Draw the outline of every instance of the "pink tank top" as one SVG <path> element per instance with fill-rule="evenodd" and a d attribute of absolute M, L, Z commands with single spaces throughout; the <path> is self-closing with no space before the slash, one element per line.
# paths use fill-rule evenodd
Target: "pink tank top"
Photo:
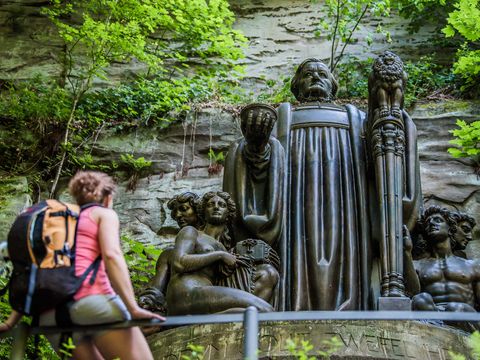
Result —
<path fill-rule="evenodd" d="M 95 260 L 101 254 L 100 245 L 98 239 L 98 225 L 91 217 L 91 211 L 97 207 L 90 207 L 81 212 L 78 222 L 76 245 L 76 249 L 75 272 L 77 276 L 81 276 L 84 272 Z M 74 297 L 74 301 L 90 295 L 94 295 L 103 294 L 107 295 L 115 293 L 111 286 L 110 282 L 106 273 L 104 261 L 101 260 L 99 269 L 97 273 L 93 286 L 89 282 L 91 274 L 89 274 Z"/>

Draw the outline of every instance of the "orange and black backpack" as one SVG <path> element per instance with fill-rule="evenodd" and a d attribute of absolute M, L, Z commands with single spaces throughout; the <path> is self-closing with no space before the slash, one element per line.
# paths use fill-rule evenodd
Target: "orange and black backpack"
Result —
<path fill-rule="evenodd" d="M 101 260 L 100 256 L 91 264 L 81 276 L 75 276 L 75 250 L 76 232 L 80 211 L 90 206 L 98 206 L 98 204 L 87 204 L 80 208 L 76 205 L 68 204 L 53 199 L 49 199 L 32 206 L 23 211 L 15 220 L 8 235 L 8 250 L 10 259 L 14 265 L 8 288 L 9 292 L 9 301 L 12 308 L 25 315 L 37 316 L 46 310 L 51 309 L 70 301 L 88 275 L 92 273 L 90 284 L 94 282 Z"/>

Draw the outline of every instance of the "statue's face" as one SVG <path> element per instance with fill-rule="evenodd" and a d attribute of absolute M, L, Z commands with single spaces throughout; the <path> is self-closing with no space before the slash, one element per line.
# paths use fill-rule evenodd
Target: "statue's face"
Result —
<path fill-rule="evenodd" d="M 216 225 L 225 224 L 228 214 L 228 210 L 226 201 L 222 198 L 216 195 L 209 200 L 205 205 L 205 222 Z"/>
<path fill-rule="evenodd" d="M 197 216 L 195 211 L 192 207 L 188 201 L 183 203 L 178 203 L 178 204 L 174 211 L 174 218 L 180 228 L 190 225 L 191 226 L 195 226 L 197 223 Z"/>
<path fill-rule="evenodd" d="M 426 226 L 425 230 L 429 238 L 430 239 L 435 242 L 441 242 L 448 238 L 449 234 L 449 225 L 441 214 L 431 214 L 426 220 Z"/>
<path fill-rule="evenodd" d="M 307 100 L 327 99 L 331 97 L 332 91 L 331 75 L 327 66 L 320 62 L 309 62 L 303 66 L 301 73 L 301 77 L 299 81 L 299 92 L 300 98 Z"/>
<path fill-rule="evenodd" d="M 468 242 L 472 240 L 472 230 L 473 230 L 469 222 L 467 221 L 463 221 L 457 224 L 456 231 L 453 236 L 454 236 L 454 239 L 457 244 L 457 248 L 461 250 L 463 250 L 467 248 Z"/>

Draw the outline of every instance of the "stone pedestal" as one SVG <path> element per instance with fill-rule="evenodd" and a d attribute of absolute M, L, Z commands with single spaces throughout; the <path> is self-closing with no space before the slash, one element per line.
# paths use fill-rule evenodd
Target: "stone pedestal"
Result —
<path fill-rule="evenodd" d="M 260 340 L 259 359 L 294 359 L 286 347 L 287 339 L 309 340 L 314 347 L 309 356 L 315 356 L 318 350 L 325 350 L 325 341 L 335 336 L 340 340 L 341 346 L 331 357 L 331 359 L 385 359 L 446 360 L 451 358 L 448 354 L 450 350 L 468 356 L 469 352 L 467 344 L 468 334 L 449 327 L 444 327 L 413 321 L 300 321 L 292 322 L 260 323 Z M 204 359 L 242 359 L 243 330 L 242 323 L 232 324 L 198 325 L 175 328 L 152 335 L 147 338 L 155 359 L 178 359 L 190 353 L 187 348 L 188 344 L 201 345 L 205 347 Z"/>

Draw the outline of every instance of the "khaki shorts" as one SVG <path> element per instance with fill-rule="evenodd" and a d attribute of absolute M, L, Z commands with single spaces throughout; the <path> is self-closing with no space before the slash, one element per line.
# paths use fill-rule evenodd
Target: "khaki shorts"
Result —
<path fill-rule="evenodd" d="M 73 303 L 70 308 L 70 317 L 74 325 L 92 325 L 113 323 L 131 320 L 131 316 L 123 302 L 118 295 L 91 295 L 83 298 Z M 88 339 L 105 334 L 106 331 L 95 332 L 85 331 L 72 333 L 73 343 L 78 345 L 83 339 Z M 51 310 L 41 315 L 39 321 L 39 326 L 56 326 L 55 315 L 55 310 Z M 46 336 L 56 351 L 59 349 L 61 334 L 56 334 Z"/>

